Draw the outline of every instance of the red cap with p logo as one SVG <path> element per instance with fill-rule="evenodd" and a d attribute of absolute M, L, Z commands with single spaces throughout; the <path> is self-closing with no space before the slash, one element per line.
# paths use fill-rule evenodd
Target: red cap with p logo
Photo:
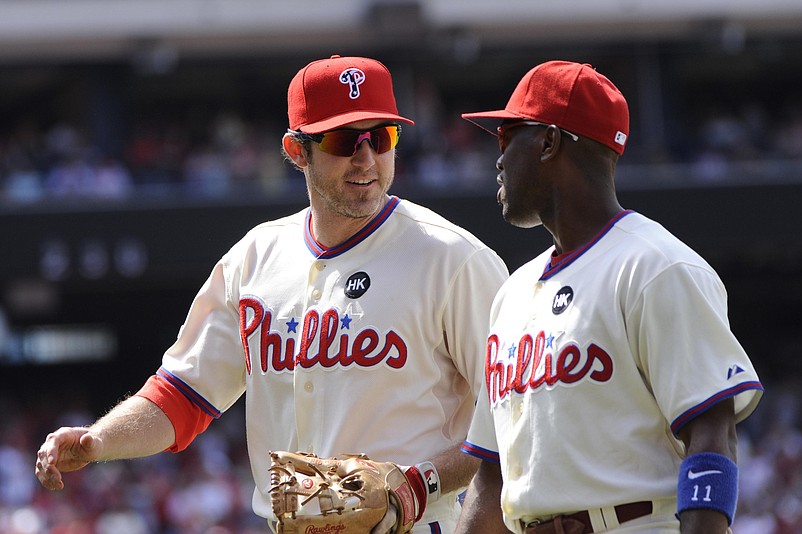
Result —
<path fill-rule="evenodd" d="M 338 128 L 356 121 L 376 119 L 414 124 L 412 120 L 402 117 L 398 113 L 390 72 L 381 62 L 370 58 L 358 57 L 343 57 L 335 55 L 328 59 L 313 61 L 299 71 L 291 81 L 288 91 L 288 113 L 290 129 L 314 134 Z"/>

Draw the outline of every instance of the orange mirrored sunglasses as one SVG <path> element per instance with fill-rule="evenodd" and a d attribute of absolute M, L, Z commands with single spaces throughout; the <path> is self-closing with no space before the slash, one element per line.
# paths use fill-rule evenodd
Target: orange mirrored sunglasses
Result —
<path fill-rule="evenodd" d="M 310 141 L 317 143 L 322 151 L 335 156 L 350 157 L 354 155 L 363 141 L 368 141 L 370 145 L 377 154 L 383 154 L 397 146 L 401 131 L 400 125 L 393 125 L 382 126 L 368 130 L 346 129 L 339 129 L 317 134 L 310 134 L 295 130 L 287 130 L 290 134 L 295 135 L 301 142 Z"/>

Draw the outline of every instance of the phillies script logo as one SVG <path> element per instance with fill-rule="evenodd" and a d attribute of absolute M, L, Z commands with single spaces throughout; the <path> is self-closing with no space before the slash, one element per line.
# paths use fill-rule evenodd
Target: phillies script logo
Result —
<path fill-rule="evenodd" d="M 341 523 L 336 524 L 327 524 L 323 526 L 318 526 L 310 525 L 304 530 L 304 534 L 337 534 L 346 531 L 347 526 Z"/>
<path fill-rule="evenodd" d="M 546 336 L 542 330 L 534 340 L 529 333 L 522 336 L 515 352 L 511 350 L 506 364 L 498 358 L 500 344 L 497 334 L 489 336 L 487 345 L 485 374 L 487 388 L 491 404 L 505 397 L 512 391 L 523 393 L 530 389 L 534 391 L 544 386 L 549 387 L 559 383 L 568 384 L 576 383 L 586 377 L 597 382 L 606 382 L 611 378 L 613 370 L 613 359 L 599 346 L 591 344 L 584 354 L 577 345 L 570 344 L 562 348 L 556 358 L 550 352 L 546 352 Z"/>
<path fill-rule="evenodd" d="M 391 330 L 382 335 L 372 327 L 352 332 L 350 328 L 352 319 L 346 314 L 342 316 L 333 308 L 325 311 L 309 310 L 304 317 L 300 335 L 294 332 L 298 325 L 294 318 L 286 324 L 287 335 L 273 330 L 273 315 L 258 298 L 244 296 L 239 303 L 239 322 L 241 339 L 245 354 L 247 372 L 251 374 L 251 344 L 248 339 L 255 339 L 254 346 L 258 352 L 262 373 L 270 369 L 277 371 L 292 371 L 295 367 L 310 368 L 316 365 L 328 368 L 338 365 L 344 367 L 352 366 L 371 367 L 383 362 L 391 368 L 401 369 L 407 361 L 407 347 L 403 339 L 395 332 Z"/>

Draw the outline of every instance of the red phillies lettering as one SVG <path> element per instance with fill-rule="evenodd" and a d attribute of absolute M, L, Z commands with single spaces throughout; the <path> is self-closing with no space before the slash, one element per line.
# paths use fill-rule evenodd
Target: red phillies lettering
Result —
<path fill-rule="evenodd" d="M 383 358 L 388 355 L 391 351 L 395 350 L 395 355 L 387 359 L 387 365 L 393 368 L 398 369 L 402 368 L 405 364 L 407 359 L 407 348 L 403 338 L 394 331 L 389 331 L 386 335 L 386 342 L 380 354 L 381 358 Z"/>
<path fill-rule="evenodd" d="M 339 328 L 343 319 L 337 310 L 332 308 L 321 313 L 317 310 L 308 310 L 303 319 L 303 325 L 297 341 L 299 351 L 295 352 L 296 340 L 292 332 L 282 333 L 272 330 L 273 315 L 257 297 L 243 297 L 239 302 L 240 335 L 246 361 L 246 371 L 251 374 L 252 351 L 257 351 L 262 372 L 275 371 L 292 371 L 295 367 L 310 368 L 318 365 L 328 368 L 338 365 L 344 367 L 354 364 L 363 367 L 369 367 L 384 363 L 392 368 L 401 369 L 407 361 L 407 346 L 403 339 L 394 330 L 382 335 L 374 329 L 368 328 L 354 332 L 353 341 L 347 330 Z"/>
<path fill-rule="evenodd" d="M 321 332 L 319 342 L 319 348 L 317 356 L 318 362 L 324 367 L 333 367 L 338 361 L 337 354 L 333 357 L 328 357 L 329 349 L 335 341 L 340 320 L 339 315 L 336 310 L 331 309 L 324 312 L 321 321 Z"/>
<path fill-rule="evenodd" d="M 245 352 L 246 368 L 248 375 L 251 372 L 250 353 L 249 345 L 247 339 L 261 324 L 264 318 L 264 307 L 258 299 L 252 298 L 241 298 L 239 305 L 239 324 L 241 340 Z M 248 320 L 248 310 L 252 310 L 253 314 L 250 320 Z"/>
<path fill-rule="evenodd" d="M 282 339 L 280 335 L 270 331 L 272 320 L 272 314 L 264 308 L 263 302 L 254 298 L 242 298 L 239 305 L 240 325 L 240 333 L 246 361 L 246 370 L 249 375 L 251 371 L 251 357 L 248 339 L 255 331 L 261 327 L 259 358 L 261 371 L 266 372 L 268 368 L 268 358 L 270 358 L 274 370 L 293 369 L 293 354 L 295 343 L 294 339 L 289 339 L 286 345 L 286 350 L 282 353 Z M 249 310 L 253 316 L 248 320 Z"/>
<path fill-rule="evenodd" d="M 551 387 L 558 383 L 574 384 L 587 377 L 597 382 L 607 382 L 613 375 L 613 361 L 609 354 L 596 344 L 591 344 L 584 354 L 578 346 L 571 344 L 564 346 L 555 358 L 552 353 L 545 351 L 546 343 L 545 333 L 541 330 L 534 339 L 530 334 L 523 335 L 518 342 L 514 355 L 510 353 L 510 363 L 505 363 L 499 359 L 500 339 L 494 334 L 488 337 L 485 360 L 485 380 L 491 403 L 506 397 L 511 391 L 521 394 L 529 390 L 536 390 L 544 386 Z"/>
<path fill-rule="evenodd" d="M 312 346 L 317 335 L 317 331 L 320 320 L 319 315 L 316 310 L 311 310 L 305 315 L 301 337 L 301 345 L 298 354 L 295 359 L 296 363 L 304 367 L 311 367 L 315 363 L 304 364 L 308 360 L 307 355 L 310 347 Z"/>

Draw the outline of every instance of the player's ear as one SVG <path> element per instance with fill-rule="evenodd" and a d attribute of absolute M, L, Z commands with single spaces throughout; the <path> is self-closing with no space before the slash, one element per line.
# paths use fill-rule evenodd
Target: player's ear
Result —
<path fill-rule="evenodd" d="M 561 141 L 561 133 L 556 125 L 549 125 L 544 132 L 542 148 L 540 156 L 540 160 L 543 162 L 553 158 L 558 153 Z"/>
<path fill-rule="evenodd" d="M 307 154 L 303 144 L 295 137 L 289 134 L 285 134 L 283 137 L 282 142 L 284 150 L 287 156 L 297 167 L 302 168 L 306 167 L 308 164 Z"/>

